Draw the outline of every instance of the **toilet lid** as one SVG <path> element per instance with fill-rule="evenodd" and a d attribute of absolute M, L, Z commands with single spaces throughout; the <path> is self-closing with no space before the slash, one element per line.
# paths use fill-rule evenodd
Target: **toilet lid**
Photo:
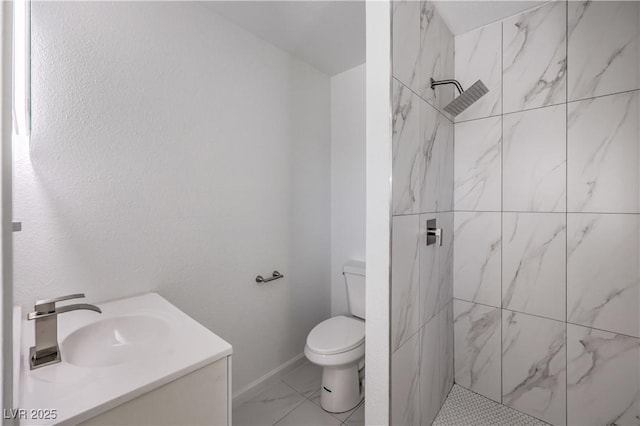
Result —
<path fill-rule="evenodd" d="M 327 355 L 345 352 L 350 350 L 362 344 L 365 339 L 365 323 L 361 320 L 344 316 L 337 316 L 326 320 L 315 326 L 309 334 L 307 340 L 307 345 L 313 352 L 323 355 Z"/>

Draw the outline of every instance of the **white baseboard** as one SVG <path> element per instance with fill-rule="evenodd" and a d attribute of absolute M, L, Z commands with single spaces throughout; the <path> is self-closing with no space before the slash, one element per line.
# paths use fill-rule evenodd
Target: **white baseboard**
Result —
<path fill-rule="evenodd" d="M 239 404 L 250 398 L 253 394 L 253 390 L 258 390 L 261 385 L 271 380 L 279 379 L 300 365 L 304 363 L 305 359 L 304 353 L 300 353 L 294 357 L 257 379 L 251 382 L 237 391 L 233 393 L 233 404 Z"/>

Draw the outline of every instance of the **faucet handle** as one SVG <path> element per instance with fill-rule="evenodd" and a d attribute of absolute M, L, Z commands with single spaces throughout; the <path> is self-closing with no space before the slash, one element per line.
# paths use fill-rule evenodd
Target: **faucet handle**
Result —
<path fill-rule="evenodd" d="M 39 300 L 35 302 L 35 311 L 44 313 L 51 312 L 55 310 L 55 303 L 59 302 L 79 298 L 84 298 L 86 294 L 82 293 L 75 294 L 67 295 L 54 298 L 48 299 Z"/>

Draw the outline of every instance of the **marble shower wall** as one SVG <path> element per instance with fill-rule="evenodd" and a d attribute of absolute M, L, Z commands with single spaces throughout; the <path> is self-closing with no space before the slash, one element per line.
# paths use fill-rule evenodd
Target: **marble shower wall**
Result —
<path fill-rule="evenodd" d="M 393 1 L 393 66 L 392 97 L 393 101 L 392 258 L 391 301 L 391 424 L 396 425 L 431 425 L 452 386 L 454 378 L 453 291 L 454 163 L 453 122 L 441 109 L 453 99 L 453 88 L 440 86 L 435 90 L 430 89 L 430 79 L 453 78 L 453 36 L 430 1 Z M 443 230 L 442 246 L 426 244 L 426 222 L 434 218 Z"/>
<path fill-rule="evenodd" d="M 640 219 L 640 109 L 640 2 L 617 2 L 557 1 L 455 37 L 455 76 L 466 87 L 480 77 L 491 92 L 456 118 L 454 161 L 454 296 L 455 382 L 499 402 L 556 425 L 640 425 L 640 298 L 639 290 Z"/>

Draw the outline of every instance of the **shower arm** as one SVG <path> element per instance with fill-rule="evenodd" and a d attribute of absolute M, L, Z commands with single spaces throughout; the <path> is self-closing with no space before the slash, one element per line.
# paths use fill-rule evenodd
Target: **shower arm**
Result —
<path fill-rule="evenodd" d="M 461 85 L 457 80 L 453 79 L 441 80 L 437 81 L 432 78 L 431 79 L 431 88 L 433 89 L 437 86 L 441 85 L 452 84 L 456 87 L 459 93 L 459 94 L 463 94 L 464 90 Z"/>

